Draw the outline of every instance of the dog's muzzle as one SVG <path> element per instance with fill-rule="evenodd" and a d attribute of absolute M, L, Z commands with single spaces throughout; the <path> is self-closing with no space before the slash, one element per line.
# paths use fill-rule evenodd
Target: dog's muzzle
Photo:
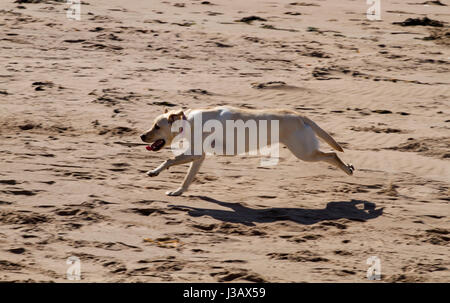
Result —
<path fill-rule="evenodd" d="M 157 151 L 164 147 L 165 143 L 166 143 L 164 139 L 158 139 L 151 145 L 146 146 L 146 149 L 150 151 Z"/>

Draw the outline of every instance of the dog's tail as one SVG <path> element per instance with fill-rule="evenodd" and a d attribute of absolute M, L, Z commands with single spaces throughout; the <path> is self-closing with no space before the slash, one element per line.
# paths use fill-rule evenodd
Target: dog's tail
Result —
<path fill-rule="evenodd" d="M 343 152 L 345 152 L 344 151 L 340 145 L 325 131 L 319 127 L 316 123 L 311 120 L 307 118 L 302 116 L 303 121 L 312 128 L 315 133 L 322 139 L 326 142 L 333 148 L 338 151 Z"/>

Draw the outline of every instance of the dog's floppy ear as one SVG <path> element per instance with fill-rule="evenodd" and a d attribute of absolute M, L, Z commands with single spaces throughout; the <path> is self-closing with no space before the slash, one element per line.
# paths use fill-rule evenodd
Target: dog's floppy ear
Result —
<path fill-rule="evenodd" d="M 173 123 L 175 120 L 179 120 L 181 119 L 185 120 L 186 118 L 184 113 L 183 110 L 179 110 L 179 111 L 173 113 L 169 115 L 168 120 L 169 123 Z"/>

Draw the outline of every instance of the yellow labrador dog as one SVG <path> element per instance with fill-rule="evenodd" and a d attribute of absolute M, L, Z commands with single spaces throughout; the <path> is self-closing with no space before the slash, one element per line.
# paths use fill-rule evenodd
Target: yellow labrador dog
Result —
<path fill-rule="evenodd" d="M 319 127 L 316 123 L 294 111 L 281 109 L 265 110 L 257 110 L 241 109 L 227 106 L 207 109 L 189 109 L 185 111 L 179 110 L 167 110 L 155 119 L 152 127 L 141 135 L 141 140 L 152 145 L 147 146 L 148 150 L 157 151 L 166 146 L 171 146 L 175 138 L 188 138 L 189 152 L 181 153 L 164 162 L 155 169 L 147 172 L 147 176 L 156 176 L 162 171 L 176 165 L 191 163 L 187 174 L 179 189 L 165 193 L 171 196 L 180 195 L 188 189 L 205 158 L 205 151 L 204 147 L 208 140 L 214 154 L 231 156 L 262 149 L 266 146 L 272 146 L 278 143 L 285 145 L 296 157 L 304 161 L 324 161 L 339 168 L 349 175 L 353 175 L 354 167 L 350 164 L 346 164 L 333 152 L 320 152 L 316 135 L 322 139 L 337 151 L 343 152 L 342 148 L 329 134 Z M 237 125 L 245 126 L 239 130 Z M 256 132 L 251 131 L 252 125 Z M 214 136 L 212 130 L 216 130 Z M 229 124 L 233 127 L 228 128 Z M 200 130 L 200 134 L 196 131 Z"/>

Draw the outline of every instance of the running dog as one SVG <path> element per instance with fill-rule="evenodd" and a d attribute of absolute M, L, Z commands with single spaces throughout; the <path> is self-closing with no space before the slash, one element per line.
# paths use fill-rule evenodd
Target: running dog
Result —
<path fill-rule="evenodd" d="M 299 159 L 310 162 L 324 161 L 342 170 L 348 175 L 352 175 L 354 170 L 353 165 L 344 163 L 335 152 L 323 152 L 319 150 L 319 143 L 316 135 L 327 143 L 335 150 L 343 152 L 342 148 L 330 135 L 311 120 L 294 111 L 279 109 L 265 110 L 241 109 L 228 106 L 207 109 L 167 110 L 156 118 L 151 128 L 143 133 L 140 137 L 143 142 L 151 143 L 146 149 L 157 152 L 165 146 L 170 146 L 175 138 L 183 132 L 183 128 L 173 127 L 176 121 L 188 124 L 192 135 L 196 126 L 202 129 L 207 121 L 214 120 L 225 125 L 227 121 L 236 121 L 240 120 L 244 122 L 255 121 L 257 125 L 262 125 L 258 122 L 265 120 L 270 129 L 266 134 L 271 134 L 270 121 L 278 121 L 278 142 L 272 142 L 270 135 L 265 138 L 268 145 L 279 143 L 284 145 Z M 199 154 L 183 153 L 165 161 L 155 169 L 148 171 L 147 175 L 151 177 L 156 176 L 164 170 L 175 165 L 190 163 L 190 168 L 180 187 L 174 191 L 165 192 L 170 196 L 177 196 L 186 191 L 193 180 L 205 158 L 205 151 Z M 226 147 L 228 135 L 225 131 L 220 141 L 215 139 L 212 145 Z M 189 145 L 203 144 L 209 133 L 203 131 L 199 142 L 190 141 Z M 249 136 L 245 136 L 245 151 L 250 151 L 252 147 L 249 140 Z M 233 146 L 237 147 L 237 136 L 232 135 L 234 142 L 227 142 Z M 235 148 L 233 152 L 226 155 L 235 155 L 239 154 Z"/>

